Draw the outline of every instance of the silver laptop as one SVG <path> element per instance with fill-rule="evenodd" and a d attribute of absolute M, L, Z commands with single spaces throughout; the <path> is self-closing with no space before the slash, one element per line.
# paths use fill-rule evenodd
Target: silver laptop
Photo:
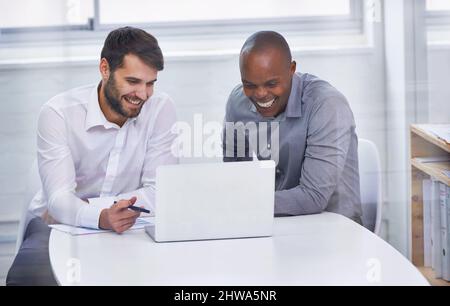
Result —
<path fill-rule="evenodd" d="M 246 162 L 212 163 L 172 165 L 157 167 L 155 219 L 154 225 L 147 227 L 146 232 L 157 242 L 233 238 L 272 236 L 274 212 L 275 161 L 252 161 Z"/>

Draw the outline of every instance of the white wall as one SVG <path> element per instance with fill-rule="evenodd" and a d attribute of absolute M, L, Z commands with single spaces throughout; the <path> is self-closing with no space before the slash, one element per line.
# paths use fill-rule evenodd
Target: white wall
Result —
<path fill-rule="evenodd" d="M 448 45 L 432 46 L 428 48 L 428 73 L 429 95 L 429 123 L 450 123 L 450 44 Z"/>

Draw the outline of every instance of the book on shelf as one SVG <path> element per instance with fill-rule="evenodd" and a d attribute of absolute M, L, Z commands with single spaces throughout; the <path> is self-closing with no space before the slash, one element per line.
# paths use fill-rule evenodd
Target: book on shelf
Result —
<path fill-rule="evenodd" d="M 439 181 L 432 178 L 431 187 L 431 242 L 432 246 L 431 250 L 432 260 L 432 267 L 435 273 L 435 278 L 442 278 L 442 258 L 441 253 L 442 249 L 441 244 L 441 227 L 440 208 L 440 204 L 439 202 L 440 198 Z"/>
<path fill-rule="evenodd" d="M 448 253 L 450 250 L 448 230 L 450 228 L 448 223 L 450 210 L 449 207 L 450 203 L 449 202 L 449 192 L 450 188 L 443 183 L 439 183 L 440 188 L 440 199 L 441 221 L 441 244 L 442 252 L 441 250 L 442 266 L 442 278 L 447 281 L 450 281 L 450 261 L 449 263 L 450 255 Z"/>
<path fill-rule="evenodd" d="M 424 267 L 431 267 L 434 271 L 435 277 L 450 281 L 450 187 L 432 178 L 422 180 L 423 208 L 423 228 L 424 250 Z"/>
<path fill-rule="evenodd" d="M 432 182 L 431 179 L 425 179 L 422 181 L 423 199 L 423 211 L 424 241 L 424 267 L 432 267 L 432 248 L 431 229 L 432 231 L 431 224 L 431 186 Z"/>

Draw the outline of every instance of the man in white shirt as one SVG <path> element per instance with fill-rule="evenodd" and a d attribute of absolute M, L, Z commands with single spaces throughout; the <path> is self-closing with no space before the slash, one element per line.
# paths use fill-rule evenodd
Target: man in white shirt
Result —
<path fill-rule="evenodd" d="M 162 70 L 164 65 L 162 53 L 155 38 L 143 30 L 129 27 L 113 30 L 108 36 L 101 53 L 100 69 L 101 83 L 74 89 L 56 96 L 46 103 L 42 108 L 39 116 L 37 138 L 39 172 L 43 188 L 36 194 L 30 206 L 29 215 L 41 217 L 47 223 L 57 222 L 82 227 L 109 229 L 121 234 L 133 225 L 140 214 L 127 208 L 132 205 L 138 205 L 154 211 L 155 182 L 156 168 L 160 165 L 178 163 L 177 158 L 172 154 L 171 147 L 176 135 L 170 131 L 176 120 L 175 109 L 172 101 L 166 94 L 153 92 L 158 72 Z M 48 241 L 48 230 L 34 218 L 27 229 L 23 245 L 27 243 L 27 236 L 35 240 L 32 228 L 37 228 Z M 11 271 L 16 263 L 32 260 L 19 252 L 9 274 L 14 275 Z M 8 276 L 10 284 L 21 283 L 16 281 Z M 40 246 L 48 253 L 48 244 Z"/>

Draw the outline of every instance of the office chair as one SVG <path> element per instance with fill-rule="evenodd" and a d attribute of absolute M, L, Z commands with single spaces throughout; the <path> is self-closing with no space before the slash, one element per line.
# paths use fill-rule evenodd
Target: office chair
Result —
<path fill-rule="evenodd" d="M 375 233 L 376 235 L 380 234 L 381 221 L 382 217 L 382 206 L 383 202 L 382 195 L 382 184 L 381 163 L 378 151 L 376 145 L 371 141 L 364 139 L 359 139 L 358 148 L 359 171 L 360 177 L 360 190 L 362 210 L 362 220 L 363 226 Z"/>

